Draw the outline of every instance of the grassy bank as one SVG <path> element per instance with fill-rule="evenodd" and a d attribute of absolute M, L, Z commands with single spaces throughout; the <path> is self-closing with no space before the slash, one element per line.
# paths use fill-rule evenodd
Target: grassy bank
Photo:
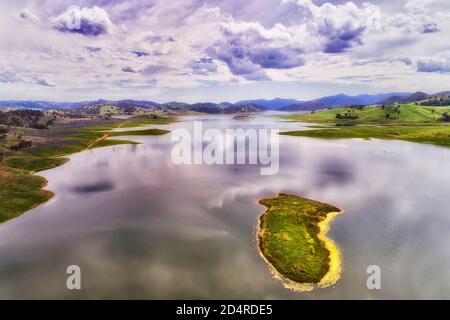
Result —
<path fill-rule="evenodd" d="M 170 131 L 166 130 L 160 129 L 155 129 L 151 129 L 137 130 L 133 130 L 116 132 L 112 132 L 109 136 L 142 136 L 163 135 L 168 133 Z"/>
<path fill-rule="evenodd" d="M 30 171 L 15 169 L 1 165 L 0 166 L 0 179 L 1 183 L 0 194 L 0 223 L 13 218 L 47 200 L 51 198 L 53 194 L 47 190 L 43 190 L 47 182 L 43 177 L 35 176 Z"/>
<path fill-rule="evenodd" d="M 412 142 L 432 144 L 450 147 L 450 125 L 430 126 L 423 125 L 411 126 L 371 126 L 357 125 L 359 126 L 341 127 L 307 130 L 297 131 L 281 132 L 280 134 L 285 135 L 307 137 L 327 139 L 343 139 L 347 138 L 378 139 L 392 139 L 403 140 Z"/>
<path fill-rule="evenodd" d="M 443 115 L 450 111 L 450 107 L 433 107 L 417 106 L 413 104 L 400 105 L 383 107 L 377 106 L 373 106 L 361 108 L 342 108 L 319 111 L 307 114 L 296 114 L 282 117 L 287 120 L 318 123 L 325 124 L 323 128 L 313 126 L 313 130 L 282 132 L 281 134 L 285 135 L 329 139 L 357 138 L 368 139 L 374 138 L 379 139 L 394 139 L 445 146 L 450 146 L 450 124 L 443 121 Z"/>
<path fill-rule="evenodd" d="M 439 122 L 445 112 L 450 112 L 450 107 L 440 107 L 418 106 L 414 104 L 403 104 L 383 107 L 379 106 L 369 106 L 361 108 L 345 108 L 327 109 L 305 114 L 292 114 L 280 117 L 286 120 L 320 123 L 339 123 L 345 125 L 354 124 L 352 125 L 363 124 L 405 124 L 434 123 Z"/>
<path fill-rule="evenodd" d="M 326 226 L 324 226 L 325 231 L 321 232 L 320 223 L 325 221 L 328 215 L 333 212 L 339 212 L 339 209 L 330 205 L 293 195 L 280 194 L 276 197 L 262 200 L 258 202 L 267 208 L 266 212 L 261 216 L 258 233 L 259 247 L 263 255 L 282 277 L 301 284 L 319 284 L 329 271 L 331 262 L 329 246 L 327 246 L 326 238 L 320 234 L 326 232 Z"/>
<path fill-rule="evenodd" d="M 0 222 L 7 221 L 40 204 L 51 198 L 52 193 L 43 189 L 47 183 L 45 179 L 34 175 L 34 173 L 61 165 L 68 161 L 64 156 L 85 150 L 87 148 L 93 148 L 121 144 L 132 144 L 137 143 L 132 141 L 107 138 L 129 135 L 160 135 L 170 132 L 166 130 L 148 129 L 135 131 L 113 132 L 116 127 L 133 127 L 154 124 L 158 125 L 173 122 L 173 118 L 136 117 L 127 119 L 97 120 L 74 120 L 58 123 L 46 130 L 23 128 L 11 128 L 11 132 L 5 138 L 0 141 L 0 180 L 2 184 L 0 192 Z M 33 146 L 14 151 L 10 147 L 23 140 L 31 141 Z"/>
<path fill-rule="evenodd" d="M 154 118 L 142 116 L 138 117 L 129 118 L 123 126 L 125 128 L 135 127 L 147 125 L 166 125 L 174 122 L 177 121 L 176 118 L 172 117 L 166 117 Z"/>

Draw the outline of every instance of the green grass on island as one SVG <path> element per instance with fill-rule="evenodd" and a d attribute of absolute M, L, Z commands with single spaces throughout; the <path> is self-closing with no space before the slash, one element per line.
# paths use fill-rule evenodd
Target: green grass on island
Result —
<path fill-rule="evenodd" d="M 318 123 L 326 125 L 322 128 L 313 125 L 314 130 L 305 130 L 282 132 L 281 134 L 285 135 L 329 139 L 361 138 L 364 139 L 394 139 L 445 146 L 450 147 L 450 124 L 447 120 L 450 107 L 438 107 L 418 106 L 414 104 L 406 104 L 383 107 L 379 106 L 373 106 L 358 108 L 343 108 L 323 110 L 307 114 L 297 114 L 282 117 L 288 120 Z"/>
<path fill-rule="evenodd" d="M 146 125 L 158 125 L 171 123 L 176 118 L 157 118 L 145 116 L 139 116 L 126 119 L 72 119 L 56 123 L 47 129 L 36 129 L 21 127 L 11 127 L 9 132 L 0 139 L 0 223 L 15 217 L 52 198 L 52 193 L 43 189 L 47 183 L 43 177 L 35 176 L 34 172 L 50 169 L 63 164 L 69 160 L 65 156 L 87 149 L 122 144 L 136 144 L 137 142 L 119 139 L 110 139 L 109 137 L 129 136 L 138 135 L 162 135 L 170 131 L 159 129 L 153 129 L 131 130 L 119 132 L 113 130 L 118 127 L 125 128 Z"/>
<path fill-rule="evenodd" d="M 276 197 L 262 200 L 258 202 L 267 208 L 266 212 L 261 216 L 258 234 L 259 244 L 261 252 L 274 268 L 284 277 L 301 284 L 318 284 L 330 269 L 330 253 L 324 241 L 319 238 L 320 229 L 319 223 L 325 220 L 328 214 L 332 212 L 337 212 L 341 210 L 333 206 L 298 196 L 286 194 L 280 194 Z"/>

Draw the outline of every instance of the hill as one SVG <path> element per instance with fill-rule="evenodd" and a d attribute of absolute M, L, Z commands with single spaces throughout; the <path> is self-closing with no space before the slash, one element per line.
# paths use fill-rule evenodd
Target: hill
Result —
<path fill-rule="evenodd" d="M 332 110 L 323 110 L 306 114 L 301 114 L 286 116 L 284 118 L 297 121 L 321 123 L 327 123 L 328 125 L 309 130 L 301 130 L 280 133 L 285 135 L 327 139 L 338 139 L 355 138 L 370 139 L 374 138 L 379 139 L 392 139 L 445 146 L 450 147 L 450 128 L 449 124 L 450 120 L 450 107 L 434 107 L 420 106 L 413 104 L 401 104 L 403 105 L 379 106 L 373 106 L 354 108 L 339 108 Z"/>
<path fill-rule="evenodd" d="M 430 98 L 430 95 L 427 94 L 422 92 L 415 92 L 415 93 L 408 95 L 404 96 L 398 95 L 392 96 L 378 102 L 379 104 L 388 105 L 394 104 L 396 103 L 401 104 L 412 103 L 418 101 L 424 100 Z"/>
<path fill-rule="evenodd" d="M 223 105 L 228 107 L 232 107 L 236 105 L 236 104 L 230 102 L 224 101 L 225 102 L 221 102 L 220 105 Z"/>
<path fill-rule="evenodd" d="M 435 94 L 431 96 L 426 100 L 422 100 L 419 104 L 423 106 L 450 106 L 450 91 L 445 91 L 447 92 L 442 92 Z"/>
<path fill-rule="evenodd" d="M 171 101 L 173 102 L 168 102 L 161 105 L 162 108 L 172 109 L 174 110 L 187 108 L 186 107 L 190 105 L 188 104 L 183 102 Z"/>
<path fill-rule="evenodd" d="M 306 114 L 292 115 L 285 117 L 294 120 L 309 122 L 319 122 L 317 123 L 328 122 L 332 123 L 339 122 L 362 123 L 371 122 L 375 123 L 398 122 L 438 122 L 443 121 L 444 114 L 450 112 L 450 107 L 436 107 L 420 106 L 413 104 L 406 104 L 402 105 L 390 106 L 385 107 L 379 106 L 372 106 L 353 108 L 349 107 L 323 110 Z"/>
<path fill-rule="evenodd" d="M 450 91 L 441 91 L 443 92 L 439 92 L 435 94 L 432 94 L 431 97 L 449 97 L 450 95 Z"/>
<path fill-rule="evenodd" d="M 46 129 L 52 122 L 52 118 L 45 115 L 42 111 L 38 110 L 11 110 L 13 111 L 0 112 L 0 125 L 19 127 L 31 128 L 40 129 Z"/>

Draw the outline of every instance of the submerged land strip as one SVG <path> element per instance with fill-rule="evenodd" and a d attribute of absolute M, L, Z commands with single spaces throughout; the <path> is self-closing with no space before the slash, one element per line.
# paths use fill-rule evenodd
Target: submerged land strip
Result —
<path fill-rule="evenodd" d="M 170 131 L 155 128 L 138 130 L 114 131 L 118 128 L 128 128 L 146 125 L 159 125 L 168 124 L 175 121 L 175 117 L 148 115 L 144 115 L 129 117 L 125 119 L 103 118 L 79 118 L 75 119 L 52 116 L 51 125 L 40 126 L 41 118 L 30 126 L 30 119 L 36 116 L 36 112 L 26 110 L 20 113 L 16 112 L 14 118 L 18 125 L 11 126 L 0 133 L 2 136 L 0 140 L 0 223 L 16 217 L 50 199 L 54 193 L 44 189 L 47 183 L 46 179 L 34 173 L 61 165 L 68 161 L 68 155 L 92 148 L 122 144 L 134 144 L 138 143 L 130 140 L 112 139 L 110 137 L 144 135 L 162 135 Z M 24 120 L 27 124 L 23 125 Z"/>
<path fill-rule="evenodd" d="M 310 291 L 316 288 L 327 287 L 333 285 L 339 280 L 341 271 L 341 260 L 339 250 L 335 243 L 326 236 L 330 223 L 334 217 L 342 212 L 339 208 L 323 203 L 295 195 L 280 193 L 277 197 L 259 200 L 259 203 L 267 208 L 264 214 L 260 217 L 257 234 L 258 246 L 261 256 L 267 263 L 274 278 L 280 280 L 286 288 L 296 291 Z"/>
<path fill-rule="evenodd" d="M 424 143 L 450 147 L 450 107 L 424 106 L 413 104 L 401 104 L 388 106 L 357 106 L 317 111 L 306 114 L 295 114 L 281 117 L 285 120 L 318 123 L 324 125 L 321 127 L 313 126 L 314 129 L 283 132 L 279 134 L 285 135 L 329 139 L 361 138 L 366 139 L 394 139 L 420 143 Z"/>

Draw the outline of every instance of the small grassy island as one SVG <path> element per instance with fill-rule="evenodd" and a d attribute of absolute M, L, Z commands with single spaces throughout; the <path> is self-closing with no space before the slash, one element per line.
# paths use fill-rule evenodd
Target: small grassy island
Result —
<path fill-rule="evenodd" d="M 356 138 L 369 139 L 373 138 L 378 139 L 394 139 L 422 143 L 432 144 L 450 147 L 450 124 L 448 115 L 450 112 L 450 107 L 438 107 L 424 106 L 412 104 L 399 104 L 401 105 L 383 106 L 361 106 L 322 110 L 305 114 L 297 114 L 282 117 L 288 120 L 317 123 L 324 124 L 322 128 L 313 125 L 314 130 L 304 130 L 284 132 L 279 133 L 285 135 L 327 139 L 337 139 Z"/>
<path fill-rule="evenodd" d="M 260 218 L 257 236 L 259 248 L 261 255 L 268 264 L 274 277 L 282 281 L 285 287 L 297 291 L 309 291 L 317 287 L 326 287 L 335 284 L 340 276 L 341 267 L 339 250 L 332 240 L 325 236 L 330 222 L 341 210 L 330 205 L 294 195 L 280 194 L 276 197 L 260 200 L 259 203 L 267 208 L 265 212 Z"/>

